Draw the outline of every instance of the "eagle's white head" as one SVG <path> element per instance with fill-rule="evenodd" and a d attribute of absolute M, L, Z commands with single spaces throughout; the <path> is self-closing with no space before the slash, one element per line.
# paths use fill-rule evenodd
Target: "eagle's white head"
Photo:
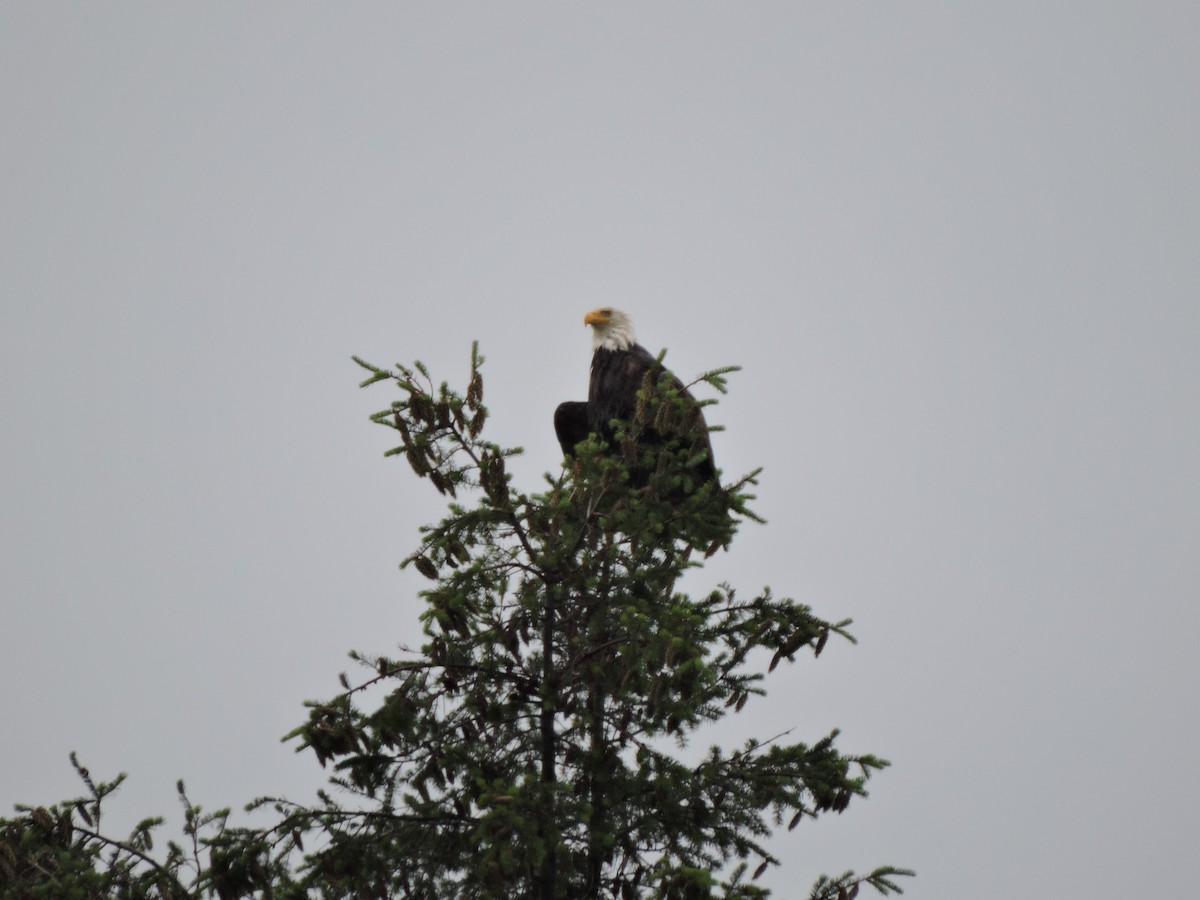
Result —
<path fill-rule="evenodd" d="M 583 319 L 585 324 L 593 327 L 593 349 L 624 350 L 633 347 L 636 342 L 633 325 L 629 316 L 622 311 L 611 307 L 601 307 L 588 312 Z"/>

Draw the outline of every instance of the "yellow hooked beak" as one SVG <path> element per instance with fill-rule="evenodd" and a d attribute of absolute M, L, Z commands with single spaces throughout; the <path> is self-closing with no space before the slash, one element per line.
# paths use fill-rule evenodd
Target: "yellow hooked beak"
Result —
<path fill-rule="evenodd" d="M 587 313 L 584 318 L 584 324 L 593 326 L 609 324 L 611 318 L 611 311 L 604 309 L 596 309 Z"/>

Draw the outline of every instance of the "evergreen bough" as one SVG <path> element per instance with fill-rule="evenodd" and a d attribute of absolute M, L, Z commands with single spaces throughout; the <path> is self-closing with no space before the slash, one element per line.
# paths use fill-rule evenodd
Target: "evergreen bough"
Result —
<path fill-rule="evenodd" d="M 777 860 L 763 842 L 774 829 L 845 809 L 886 760 L 838 751 L 836 730 L 806 745 L 783 733 L 730 750 L 715 746 L 692 762 L 683 752 L 700 727 L 741 711 L 769 671 L 804 650 L 819 656 L 832 634 L 851 640 L 847 621 L 825 622 L 804 605 L 765 590 L 746 600 L 726 584 L 696 598 L 680 589 L 683 575 L 732 539 L 739 521 L 758 518 L 748 506 L 757 471 L 726 487 L 695 477 L 698 460 L 686 435 L 653 444 L 637 440 L 645 426 L 669 437 L 672 423 L 693 421 L 685 398 L 646 379 L 634 421 L 618 425 L 611 448 L 592 437 L 579 444 L 560 476 L 535 495 L 516 490 L 505 461 L 519 452 L 484 440 L 482 358 L 474 346 L 465 393 L 435 382 L 422 364 L 383 369 L 354 358 L 370 374 L 362 386 L 389 381 L 400 396 L 371 419 L 399 435 L 395 454 L 451 501 L 445 519 L 423 529 L 420 545 L 403 563 L 426 577 L 423 647 L 387 656 L 351 655 L 367 672 L 328 701 L 311 702 L 308 721 L 287 736 L 332 769 L 331 784 L 311 805 L 266 796 L 246 808 L 273 811 L 270 826 L 231 828 L 228 809 L 206 814 L 177 786 L 184 809 L 183 844 L 173 842 L 156 858 L 152 833 L 163 820 L 145 819 L 125 840 L 106 837 L 99 830 L 102 803 L 122 782 L 99 783 L 72 757 L 88 795 L 49 807 L 18 807 L 16 817 L 0 821 L 0 896 L 30 898 L 477 898 L 756 898 L 769 893 L 754 882 Z M 884 866 L 864 875 L 822 876 L 811 890 L 812 900 L 848 900 L 866 883 L 886 896 L 906 870 Z M 723 393 L 725 369 L 700 379 Z"/>

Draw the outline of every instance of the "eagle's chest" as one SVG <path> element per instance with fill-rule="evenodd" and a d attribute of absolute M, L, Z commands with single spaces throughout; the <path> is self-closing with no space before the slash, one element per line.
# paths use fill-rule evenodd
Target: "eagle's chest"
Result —
<path fill-rule="evenodd" d="M 644 366 L 639 366 L 637 358 L 628 351 L 611 351 L 602 349 L 595 351 L 592 361 L 588 403 L 589 423 L 593 431 L 606 432 L 612 419 L 628 419 L 632 417 L 635 409 L 637 391 L 640 387 Z"/>

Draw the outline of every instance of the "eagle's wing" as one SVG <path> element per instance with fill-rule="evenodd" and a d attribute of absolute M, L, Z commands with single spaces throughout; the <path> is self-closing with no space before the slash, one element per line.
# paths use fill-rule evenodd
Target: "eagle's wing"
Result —
<path fill-rule="evenodd" d="M 560 404 L 556 409 L 554 417 L 554 423 L 556 434 L 564 455 L 572 454 L 576 445 L 589 435 L 588 405 L 587 401 L 568 401 Z"/>

